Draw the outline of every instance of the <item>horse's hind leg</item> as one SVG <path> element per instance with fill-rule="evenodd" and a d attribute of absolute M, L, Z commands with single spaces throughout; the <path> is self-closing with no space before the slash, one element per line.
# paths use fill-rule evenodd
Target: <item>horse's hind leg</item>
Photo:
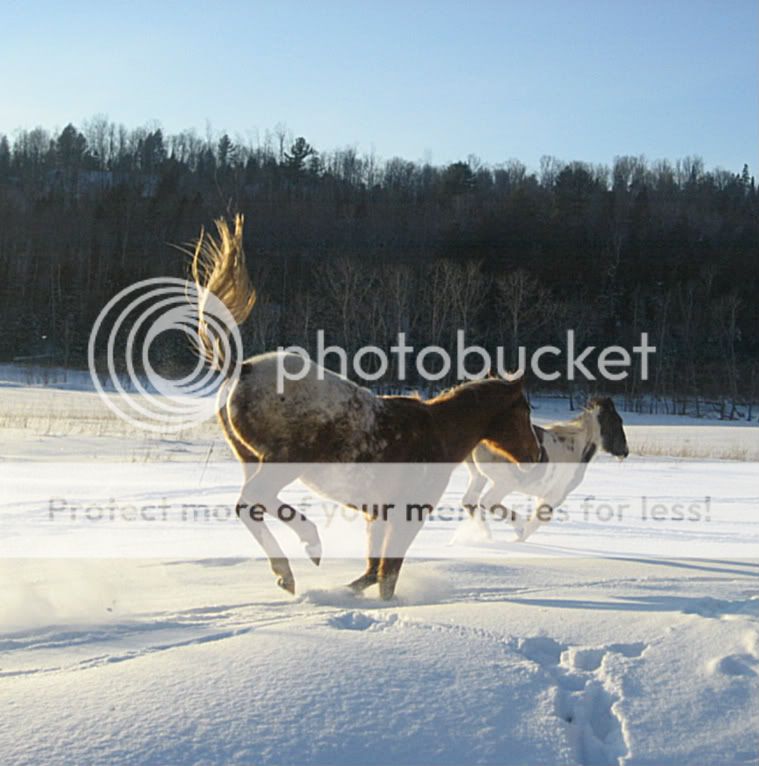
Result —
<path fill-rule="evenodd" d="M 253 535 L 265 552 L 269 560 L 271 568 L 276 577 L 279 586 L 291 593 L 295 594 L 295 580 L 288 560 L 275 538 L 266 525 L 264 518 L 265 513 L 273 513 L 278 503 L 276 494 L 281 485 L 275 489 L 263 476 L 264 464 L 243 463 L 245 479 L 236 508 L 237 515 Z"/>
<path fill-rule="evenodd" d="M 303 544 L 307 554 L 315 565 L 319 566 L 322 554 L 322 546 L 317 526 L 302 513 L 288 504 L 280 503 L 275 496 L 274 503 L 271 507 L 267 505 L 267 512 L 281 520 L 296 533 Z M 298 477 L 293 476 L 292 480 Z"/>
<path fill-rule="evenodd" d="M 278 503 L 276 493 L 297 477 L 297 471 L 289 472 L 281 463 L 267 471 L 267 484 L 271 485 L 275 477 L 280 482 L 273 493 L 268 485 L 268 502 L 263 503 L 260 499 L 255 498 L 255 487 L 249 486 L 260 472 L 262 464 L 258 457 L 236 434 L 231 424 L 226 405 L 219 408 L 218 417 L 223 432 L 227 441 L 243 465 L 245 477 L 243 486 L 249 490 L 249 505 L 260 504 L 270 515 L 276 515 L 293 529 L 304 544 L 307 553 L 314 564 L 319 565 L 321 559 L 322 549 L 317 527 L 301 513 L 287 505 Z M 251 528 L 257 540 L 257 533 Z"/>
<path fill-rule="evenodd" d="M 230 446 L 242 463 L 245 477 L 240 499 L 237 508 L 237 514 L 243 521 L 267 554 L 279 585 L 294 594 L 294 578 L 288 561 L 275 539 L 266 526 L 260 513 L 266 513 L 276 516 L 294 530 L 303 543 L 312 562 L 318 566 L 321 560 L 322 548 L 317 527 L 301 513 L 290 506 L 280 503 L 277 496 L 279 491 L 297 477 L 298 470 L 291 471 L 283 464 L 269 465 L 264 482 L 261 477 L 262 465 L 259 456 L 239 435 L 233 428 L 228 407 L 229 401 L 222 402 L 218 412 L 218 418 L 225 437 Z M 241 506 L 250 509 L 241 514 Z"/>

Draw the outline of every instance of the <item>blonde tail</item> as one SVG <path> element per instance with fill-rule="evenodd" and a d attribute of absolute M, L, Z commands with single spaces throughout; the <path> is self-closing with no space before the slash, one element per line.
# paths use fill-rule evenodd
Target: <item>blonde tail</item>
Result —
<path fill-rule="evenodd" d="M 202 230 L 194 249 L 191 274 L 198 290 L 198 352 L 215 370 L 225 369 L 225 357 L 224 346 L 218 332 L 219 322 L 209 322 L 206 313 L 211 294 L 224 304 L 236 325 L 242 324 L 249 315 L 256 300 L 256 294 L 246 267 L 243 249 L 243 215 L 237 214 L 234 219 L 234 231 L 231 231 L 227 221 L 220 218 L 215 221 L 218 236 L 214 238 Z M 233 329 L 225 326 L 226 336 Z"/>

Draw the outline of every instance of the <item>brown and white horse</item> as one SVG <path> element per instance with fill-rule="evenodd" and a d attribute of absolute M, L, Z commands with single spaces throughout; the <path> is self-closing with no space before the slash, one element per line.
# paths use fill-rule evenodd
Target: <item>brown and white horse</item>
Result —
<path fill-rule="evenodd" d="M 484 511 L 503 516 L 515 526 L 519 540 L 524 541 L 543 523 L 551 519 L 554 511 L 582 481 L 589 463 L 599 449 L 621 459 L 627 457 L 629 452 L 622 419 L 610 397 L 591 399 L 581 414 L 573 420 L 553 423 L 544 427 L 534 426 L 542 448 L 540 465 L 530 466 L 525 470 L 515 470 L 510 452 L 513 446 L 511 438 L 496 444 L 481 443 L 466 459 L 471 481 L 461 502 L 474 520 L 481 522 L 487 535 L 491 534 L 483 515 Z M 512 491 L 536 497 L 535 508 L 529 520 L 525 522 L 514 512 L 501 505 L 503 498 Z M 487 491 L 483 492 L 489 481 L 493 483 Z"/>
<path fill-rule="evenodd" d="M 406 551 L 445 489 L 452 471 L 482 440 L 509 440 L 518 462 L 533 462 L 541 455 L 521 381 L 490 379 L 467 382 L 427 402 L 408 397 L 383 397 L 311 362 L 305 376 L 281 375 L 282 366 L 290 373 L 301 372 L 304 358 L 283 351 L 254 356 L 243 363 L 240 376 L 222 390 L 218 414 L 226 439 L 243 465 L 244 480 L 237 513 L 266 552 L 279 586 L 294 594 L 295 583 L 289 561 L 265 523 L 264 515 L 278 515 L 283 507 L 290 510 L 280 517 L 298 534 L 313 562 L 319 564 L 322 547 L 316 526 L 301 513 L 281 503 L 277 494 L 296 478 L 323 495 L 364 511 L 367 521 L 368 561 L 365 573 L 350 585 L 358 592 L 378 582 L 382 599 L 392 598 Z M 245 321 L 256 299 L 244 262 L 242 243 L 242 218 L 238 215 L 232 232 L 223 220 L 217 221 L 218 240 L 201 234 L 194 251 L 193 276 L 201 294 L 208 290 L 223 302 L 238 325 Z M 221 345 L 204 316 L 202 299 L 199 308 L 200 351 L 209 359 L 218 359 Z M 415 514 L 409 512 L 408 497 L 413 497 Z"/>

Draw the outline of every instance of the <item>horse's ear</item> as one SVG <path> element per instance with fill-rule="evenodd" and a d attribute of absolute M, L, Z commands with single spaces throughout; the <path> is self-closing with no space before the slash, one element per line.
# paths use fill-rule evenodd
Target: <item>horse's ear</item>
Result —
<path fill-rule="evenodd" d="M 523 387 L 525 380 L 525 371 L 521 369 L 511 372 L 505 372 L 502 377 L 507 381 L 520 387 Z"/>

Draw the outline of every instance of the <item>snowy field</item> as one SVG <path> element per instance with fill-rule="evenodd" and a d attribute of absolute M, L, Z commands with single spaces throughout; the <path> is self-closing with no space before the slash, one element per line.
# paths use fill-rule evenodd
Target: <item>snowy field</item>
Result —
<path fill-rule="evenodd" d="M 236 520 L 139 526 L 124 520 L 50 519 L 50 502 L 147 506 L 199 503 L 226 509 L 235 502 L 239 472 L 211 424 L 179 436 L 160 438 L 133 431 L 114 418 L 92 392 L 28 387 L 15 381 L 0 385 L 0 509 L 3 597 L 0 603 L 0 763 L 5 764 L 632 764 L 757 764 L 759 736 L 759 428 L 754 425 L 624 415 L 632 456 L 622 464 L 603 456 L 592 463 L 585 481 L 564 505 L 568 512 L 523 544 L 504 523 L 493 523 L 493 541 L 484 540 L 472 524 L 448 517 L 432 520 L 414 543 L 393 602 L 380 602 L 375 591 L 354 597 L 343 586 L 362 571 L 362 524 L 334 524 L 316 508 L 313 517 L 324 534 L 325 558 L 318 569 L 302 557 L 293 560 L 298 592 L 293 598 L 278 589 L 254 542 Z M 570 416 L 563 403 L 536 401 L 537 422 Z M 443 499 L 454 509 L 466 485 L 466 472 L 458 468 Z M 303 502 L 307 491 L 296 484 L 285 493 L 290 502 Z M 649 510 L 656 504 L 670 511 L 652 521 Z M 685 520 L 673 513 L 680 506 L 696 510 Z M 278 539 L 290 546 L 288 531 L 279 528 Z M 606 518 L 604 507 L 626 511 Z"/>

